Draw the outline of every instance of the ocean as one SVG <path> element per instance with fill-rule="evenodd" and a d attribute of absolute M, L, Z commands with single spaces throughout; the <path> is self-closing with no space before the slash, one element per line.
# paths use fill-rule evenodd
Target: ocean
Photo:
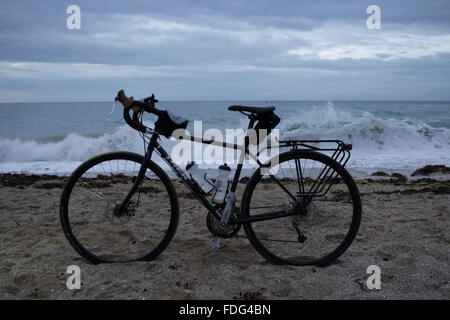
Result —
<path fill-rule="evenodd" d="M 188 130 L 192 130 L 194 120 L 202 120 L 203 131 L 210 128 L 217 128 L 225 133 L 225 129 L 246 128 L 249 120 L 238 112 L 227 111 L 227 106 L 235 104 L 262 106 L 276 106 L 275 113 L 282 119 L 278 127 L 281 139 L 339 139 L 352 144 L 353 148 L 347 167 L 354 176 L 367 176 L 375 171 L 398 172 L 408 175 L 417 168 L 430 164 L 450 165 L 450 102 L 400 101 L 189 101 L 163 102 L 158 103 L 158 108 L 165 109 L 190 120 Z M 68 175 L 82 162 L 99 153 L 114 150 L 126 150 L 143 153 L 143 144 L 139 134 L 128 126 L 122 118 L 122 106 L 118 104 L 111 116 L 107 117 L 112 108 L 112 102 L 63 102 L 57 103 L 0 103 L 0 172 L 15 172 Z M 150 126 L 157 119 L 149 114 L 144 120 Z M 164 146 L 170 149 L 175 145 L 175 141 L 163 141 Z M 200 163 L 201 167 L 215 167 L 215 164 Z M 155 156 L 154 160 L 166 168 L 165 164 Z"/>

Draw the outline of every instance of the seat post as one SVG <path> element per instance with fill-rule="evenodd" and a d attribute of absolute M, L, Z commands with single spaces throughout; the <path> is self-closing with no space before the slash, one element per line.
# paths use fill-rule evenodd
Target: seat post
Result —
<path fill-rule="evenodd" d="M 244 163 L 238 163 L 236 169 L 235 173 L 230 190 L 233 194 L 234 193 L 237 187 L 237 183 L 238 183 L 242 168 L 243 164 Z M 249 142 L 249 137 L 247 133 L 244 140 L 244 148 L 242 152 L 245 154 L 240 154 L 240 157 L 244 157 L 248 150 Z M 253 113 L 249 115 L 248 116 L 250 120 L 248 127 L 248 130 L 252 129 L 254 126 L 255 121 L 258 119 L 256 117 Z"/>
<path fill-rule="evenodd" d="M 248 115 L 249 120 L 250 120 L 249 122 L 248 129 L 252 129 L 254 126 L 255 121 L 257 120 L 257 116 L 253 113 L 252 113 Z"/>

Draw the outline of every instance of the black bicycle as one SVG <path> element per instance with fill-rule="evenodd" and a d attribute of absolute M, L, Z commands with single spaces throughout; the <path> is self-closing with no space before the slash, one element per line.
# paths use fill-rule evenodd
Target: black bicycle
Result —
<path fill-rule="evenodd" d="M 272 159 L 263 163 L 249 151 L 250 142 L 248 133 L 242 145 L 183 135 L 178 138 L 242 151 L 240 155 L 253 156 L 259 166 L 246 182 L 240 206 L 237 205 L 235 193 L 239 183 L 243 164 L 238 163 L 230 186 L 222 203 L 213 203 L 190 174 L 182 170 L 171 158 L 158 141 L 161 135 L 169 138 L 176 129 L 186 129 L 187 122 L 175 121 L 167 111 L 157 109 L 154 95 L 141 101 L 126 97 L 122 89 L 115 98 L 124 105 L 124 119 L 133 128 L 139 131 L 144 140 L 145 155 L 121 151 L 110 152 L 98 155 L 81 164 L 72 174 L 65 185 L 60 201 L 60 217 L 65 236 L 76 251 L 92 263 L 146 261 L 154 259 L 166 248 L 173 237 L 177 228 L 180 208 L 177 194 L 172 181 L 164 170 L 151 159 L 156 152 L 168 165 L 174 173 L 207 210 L 206 222 L 209 230 L 216 238 L 213 248 L 217 250 L 222 246 L 222 239 L 236 236 L 242 226 L 249 241 L 263 257 L 277 264 L 325 266 L 344 253 L 356 236 L 361 220 L 361 201 L 359 192 L 352 177 L 344 167 L 350 156 L 351 145 L 338 140 L 293 140 L 279 141 L 279 148 L 288 150 L 278 154 L 276 162 Z M 272 130 L 280 120 L 274 113 L 275 107 L 229 106 L 229 110 L 241 112 L 249 118 L 248 132 L 254 129 Z M 150 112 L 158 117 L 153 129 L 144 125 L 142 119 L 143 112 Z M 263 169 L 274 168 L 274 162 L 277 167 L 276 174 Z"/>

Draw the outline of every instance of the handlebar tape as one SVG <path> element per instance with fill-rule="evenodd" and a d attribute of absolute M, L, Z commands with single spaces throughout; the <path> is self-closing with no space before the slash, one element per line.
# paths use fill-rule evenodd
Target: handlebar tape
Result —
<path fill-rule="evenodd" d="M 138 112 L 140 111 L 141 107 L 142 106 L 136 106 L 136 104 L 133 97 L 128 98 L 125 94 L 123 89 L 118 92 L 118 94 L 117 99 L 120 101 L 125 108 L 132 106 L 133 107 L 133 111 Z"/>
<path fill-rule="evenodd" d="M 125 95 L 124 90 L 119 90 L 118 94 L 116 99 L 124 106 L 124 111 L 123 116 L 127 124 L 129 125 L 136 130 L 145 133 L 147 129 L 147 128 L 138 121 L 135 120 L 139 119 L 137 117 L 137 113 L 141 110 L 142 106 L 137 106 L 134 102 L 133 96 L 129 98 Z M 129 112 L 132 108 L 135 116 L 133 116 L 134 120 L 132 119 L 131 118 Z"/>

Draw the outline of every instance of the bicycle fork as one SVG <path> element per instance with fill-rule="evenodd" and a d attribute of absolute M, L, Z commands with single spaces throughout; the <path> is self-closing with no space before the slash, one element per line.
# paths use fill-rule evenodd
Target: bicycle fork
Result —
<path fill-rule="evenodd" d="M 148 145 L 147 150 L 144 156 L 143 162 L 139 170 L 137 177 L 133 177 L 133 185 L 128 193 L 124 199 L 120 204 L 116 206 L 115 210 L 119 215 L 123 213 L 133 195 L 139 187 L 143 181 L 146 173 L 148 160 L 150 160 L 159 135 L 153 134 Z"/>

